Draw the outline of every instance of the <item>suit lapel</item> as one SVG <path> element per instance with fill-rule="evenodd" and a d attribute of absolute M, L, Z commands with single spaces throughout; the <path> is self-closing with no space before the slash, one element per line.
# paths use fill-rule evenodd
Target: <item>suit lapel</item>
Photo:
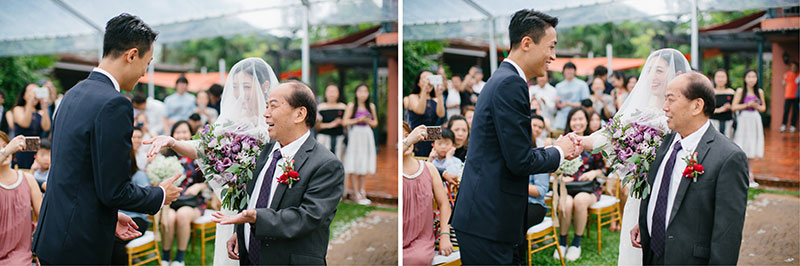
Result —
<path fill-rule="evenodd" d="M 694 152 L 698 152 L 698 163 L 701 164 L 706 155 L 707 155 L 711 145 L 715 138 L 715 134 L 717 131 L 712 127 L 710 126 L 704 134 Z M 669 222 L 668 220 L 667 227 L 674 218 L 680 207 L 683 199 L 690 184 L 694 182 L 688 178 L 681 177 L 681 181 L 677 192 L 676 193 L 671 212 Z"/>
<path fill-rule="evenodd" d="M 273 147 L 276 141 L 272 141 L 265 144 L 257 158 L 256 168 L 253 170 L 251 179 L 247 182 L 246 186 L 246 190 L 248 195 L 252 195 L 256 181 L 260 174 L 266 162 L 269 157 L 269 154 Z"/>
<path fill-rule="evenodd" d="M 313 149 L 315 147 L 316 141 L 313 137 L 309 136 L 292 159 L 294 160 L 294 169 L 299 172 L 299 170 L 307 160 L 309 158 L 309 154 Z M 287 189 L 288 189 L 288 185 L 279 183 L 274 196 L 271 203 L 270 208 L 274 210 L 277 210 L 280 203 Z M 303 179 L 302 175 L 300 178 Z"/>

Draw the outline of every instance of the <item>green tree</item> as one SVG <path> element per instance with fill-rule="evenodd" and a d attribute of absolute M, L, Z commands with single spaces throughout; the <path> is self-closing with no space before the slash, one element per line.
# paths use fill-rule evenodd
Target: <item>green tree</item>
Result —
<path fill-rule="evenodd" d="M 38 79 L 47 77 L 43 71 L 53 66 L 58 59 L 56 55 L 48 55 L 44 56 L 29 56 L 7 57 L 0 57 L 0 87 L 6 95 L 4 106 L 7 110 L 14 105 L 20 91 L 24 89 L 27 84 L 31 83 L 35 83 Z M 59 87 L 56 82 L 56 87 Z"/>
<path fill-rule="evenodd" d="M 408 95 L 413 87 L 417 74 L 422 71 L 427 69 L 432 66 L 439 64 L 435 61 L 428 58 L 431 56 L 441 54 L 447 45 L 447 41 L 421 41 L 417 42 L 413 41 L 403 42 L 403 95 Z"/>

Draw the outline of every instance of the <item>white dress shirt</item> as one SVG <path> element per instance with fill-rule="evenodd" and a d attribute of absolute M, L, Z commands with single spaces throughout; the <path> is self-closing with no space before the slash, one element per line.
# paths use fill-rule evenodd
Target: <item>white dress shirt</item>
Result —
<path fill-rule="evenodd" d="M 652 186 L 650 199 L 648 203 L 647 216 L 648 232 L 652 233 L 652 221 L 653 214 L 658 197 L 662 180 L 663 172 L 667 161 L 673 152 L 673 148 L 676 142 L 681 141 L 682 148 L 677 155 L 672 174 L 667 200 L 667 206 L 665 220 L 665 231 L 669 223 L 675 197 L 678 189 L 682 180 L 687 178 L 682 177 L 683 171 L 687 166 L 683 158 L 694 152 L 702 137 L 709 127 L 710 123 L 708 120 L 700 129 L 690 134 L 685 138 L 681 138 L 680 134 L 676 134 L 667 151 L 660 165 Z M 686 180 L 686 182 L 691 182 L 691 180 Z"/>
<path fill-rule="evenodd" d="M 507 62 L 513 66 L 516 70 L 520 77 L 527 82 L 527 79 L 524 72 L 521 68 L 520 66 L 519 66 L 509 58 L 507 58 L 503 60 L 503 62 Z M 563 151 L 560 147 L 552 145 L 554 146 L 549 146 L 544 148 L 556 148 L 559 153 L 560 158 L 559 163 L 559 165 L 563 162 L 564 158 L 564 153 Z"/>
<path fill-rule="evenodd" d="M 289 158 L 293 158 L 302 145 L 310 137 L 310 131 L 307 131 L 303 136 L 283 147 L 279 147 L 279 142 L 274 145 L 268 155 L 268 158 L 257 178 L 254 189 L 248 203 L 247 209 L 255 209 L 258 198 L 261 192 L 260 190 L 263 184 L 267 170 L 272 161 L 273 153 L 280 148 L 281 158 L 276 165 L 275 171 L 269 181 L 272 182 L 270 189 L 269 200 L 268 198 L 267 209 L 271 205 L 278 183 L 277 178 L 283 174 L 283 170 L 279 166 L 285 162 Z M 250 224 L 245 222 L 244 227 L 245 236 L 244 237 L 246 248 L 249 248 L 250 228 Z"/>
<path fill-rule="evenodd" d="M 114 88 L 119 92 L 120 92 L 120 86 L 116 79 L 108 72 L 98 67 L 96 67 L 91 71 L 94 71 L 102 74 L 106 76 L 110 79 L 113 84 Z"/>

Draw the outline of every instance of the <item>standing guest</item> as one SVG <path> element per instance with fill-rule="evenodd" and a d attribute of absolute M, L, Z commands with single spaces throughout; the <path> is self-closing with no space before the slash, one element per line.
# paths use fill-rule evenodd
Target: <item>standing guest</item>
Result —
<path fill-rule="evenodd" d="M 50 130 L 51 122 L 49 114 L 46 108 L 49 104 L 46 98 L 38 98 L 35 91 L 38 85 L 33 84 L 28 84 L 25 89 L 20 91 L 16 104 L 13 110 L 13 115 L 15 123 L 14 128 L 14 136 L 24 135 L 29 137 L 34 136 L 41 136 L 43 132 Z M 33 159 L 35 152 L 19 152 L 14 155 L 15 166 L 24 169 L 29 169 L 33 163 Z"/>
<path fill-rule="evenodd" d="M 340 161 L 344 161 L 344 154 L 345 146 L 344 141 L 345 137 L 344 132 L 344 113 L 347 106 L 345 102 L 344 94 L 335 84 L 330 84 L 326 87 L 325 94 L 325 101 L 319 104 L 318 109 L 322 119 L 317 120 L 316 126 L 317 132 L 317 138 L 318 142 L 335 154 Z"/>
<path fill-rule="evenodd" d="M 605 88 L 605 83 L 602 79 L 598 77 L 593 77 L 591 88 L 592 92 L 589 99 L 591 100 L 594 111 L 599 113 L 604 120 L 607 120 L 613 117 L 617 110 L 613 101 L 613 97 L 611 95 L 603 93 L 603 91 Z"/>
<path fill-rule="evenodd" d="M 186 120 L 192 113 L 197 108 L 195 104 L 196 102 L 195 96 L 187 92 L 188 88 L 188 81 L 183 75 L 176 80 L 175 93 L 168 96 L 164 99 L 164 104 L 166 107 L 166 117 L 164 117 L 164 128 L 171 128 L 173 124 L 180 120 Z"/>
<path fill-rule="evenodd" d="M 626 77 L 621 71 L 616 71 L 612 73 L 610 78 L 610 82 L 614 88 L 611 93 L 612 98 L 614 99 L 615 107 L 619 110 L 622 105 L 629 94 L 631 92 L 625 87 Z"/>
<path fill-rule="evenodd" d="M 632 91 L 636 84 L 639 78 L 634 75 L 631 76 L 626 78 L 625 83 L 624 81 L 624 86 L 626 89 L 629 94 Z"/>
<path fill-rule="evenodd" d="M 614 88 L 614 87 L 608 80 L 608 70 L 605 66 L 601 65 L 599 65 L 595 67 L 593 74 L 593 78 L 599 78 L 603 81 L 604 85 L 604 88 L 603 93 L 609 95 L 611 94 L 611 92 Z M 590 93 L 592 93 L 591 90 Z"/>
<path fill-rule="evenodd" d="M 202 91 L 197 92 L 196 99 L 196 103 L 197 109 L 193 111 L 200 116 L 201 125 L 209 124 L 213 124 L 216 120 L 219 114 L 217 110 L 209 106 L 210 101 L 210 97 L 208 92 L 200 90 Z"/>
<path fill-rule="evenodd" d="M 209 94 L 209 106 L 213 108 L 218 112 L 216 113 L 220 113 L 221 95 L 223 91 L 223 87 L 221 85 L 214 83 L 216 84 L 211 85 L 208 90 Z"/>
<path fill-rule="evenodd" d="M 715 100 L 716 104 L 714 113 L 710 118 L 711 125 L 721 133 L 726 136 L 732 139 L 733 137 L 733 119 L 732 104 L 735 92 L 730 86 L 730 82 L 728 78 L 727 71 L 724 69 L 718 69 L 714 75 L 713 83 L 715 87 Z"/>
<path fill-rule="evenodd" d="M 38 217 L 42 200 L 42 196 L 34 177 L 21 171 L 15 171 L 10 167 L 11 155 L 25 148 L 24 136 L 17 136 L 11 141 L 5 133 L 0 132 L 0 179 L 0 265 L 31 265 L 32 260 L 31 243 L 32 236 L 31 225 L 32 221 Z"/>
<path fill-rule="evenodd" d="M 43 193 L 46 189 L 46 184 L 48 176 L 50 171 L 51 163 L 51 142 L 46 139 L 41 139 L 39 150 L 36 151 L 34 158 L 34 163 L 31 168 L 31 171 L 40 189 L 41 189 Z"/>
<path fill-rule="evenodd" d="M 785 86 L 785 99 L 783 116 L 782 125 L 780 129 L 781 132 L 786 132 L 786 125 L 790 125 L 789 131 L 793 133 L 796 132 L 796 128 L 798 121 L 798 112 L 799 104 L 797 95 L 798 87 L 797 79 L 800 78 L 800 69 L 797 61 L 790 62 L 790 70 L 785 73 L 782 82 L 783 86 Z M 789 114 L 793 109 L 791 120 L 787 121 Z"/>
<path fill-rule="evenodd" d="M 139 187 L 146 188 L 151 185 L 147 176 L 144 171 L 137 167 L 139 163 L 136 157 L 136 149 L 133 149 L 131 155 L 131 182 Z M 114 265 L 128 265 L 128 256 L 126 246 L 131 240 L 124 240 L 116 238 L 114 242 L 111 264 Z M 129 216 L 140 227 L 136 230 L 143 234 L 144 234 L 150 226 L 147 214 L 127 211 L 120 211 Z M 141 145 L 141 136 L 137 141 L 133 135 L 132 142 L 136 143 L 138 141 Z M 142 134 L 140 130 L 138 134 Z M 167 265 L 162 265 L 163 266 L 169 266 Z"/>
<path fill-rule="evenodd" d="M 469 70 L 472 74 L 471 81 L 469 85 L 473 94 L 470 97 L 471 101 L 473 105 L 477 103 L 478 97 L 482 91 L 486 83 L 483 80 L 484 77 L 483 70 L 480 66 L 474 66 Z"/>
<path fill-rule="evenodd" d="M 549 72 L 545 72 L 546 74 L 542 76 L 535 78 L 537 83 L 529 87 L 529 94 L 532 100 L 535 96 L 538 100 L 542 116 L 549 121 L 553 121 L 555 117 L 556 111 L 556 104 L 557 92 L 555 88 L 549 82 Z"/>
<path fill-rule="evenodd" d="M 438 120 L 446 116 L 443 94 L 444 87 L 440 86 L 435 86 L 431 84 L 428 78 L 432 73 L 428 71 L 423 71 L 418 74 L 410 95 L 404 98 L 404 107 L 408 112 L 408 122 L 412 127 L 416 127 L 420 125 L 433 126 L 438 126 Z M 431 142 L 429 141 L 416 146 L 415 156 L 426 156 L 430 153 L 431 147 Z"/>
<path fill-rule="evenodd" d="M 5 115 L 7 109 L 4 106 L 6 98 L 6 95 L 4 90 L 0 90 L 0 132 L 2 132 L 8 134 L 10 133 L 9 128 L 9 126 L 13 126 L 8 123 L 8 120 Z"/>
<path fill-rule="evenodd" d="M 477 82 L 476 76 L 480 68 L 475 66 L 470 67 L 461 84 L 460 93 L 461 97 L 462 109 L 468 106 L 474 106 L 477 100 L 477 96 L 474 94 L 473 87 Z"/>
<path fill-rule="evenodd" d="M 191 222 L 195 219 L 201 216 L 205 208 L 205 201 L 202 196 L 202 190 L 206 188 L 205 179 L 192 158 L 183 156 L 170 149 L 166 151 L 166 156 L 176 156 L 184 168 L 184 173 L 185 177 L 177 187 L 181 190 L 179 199 L 167 208 L 163 209 L 161 227 L 162 225 L 162 260 L 161 265 L 180 266 L 184 266 L 184 258 L 185 252 L 188 246 L 191 229 Z M 194 132 L 187 121 L 182 120 L 175 123 L 171 130 L 171 137 L 178 141 L 189 141 L 194 134 Z M 177 237 L 177 250 L 171 264 L 170 263 L 170 255 L 173 243 Z"/>
<path fill-rule="evenodd" d="M 450 118 L 447 124 L 447 128 L 454 133 L 455 138 L 454 143 L 455 151 L 454 156 L 459 159 L 463 162 L 466 161 L 468 147 L 469 131 L 469 123 L 465 117 L 461 115 L 455 115 Z"/>
<path fill-rule="evenodd" d="M 435 239 L 439 237 L 439 249 L 441 254 L 447 256 L 453 252 L 453 247 L 450 241 L 450 226 L 447 222 L 450 218 L 452 212 L 445 188 L 437 170 L 431 163 L 414 159 L 413 150 L 414 145 L 420 143 L 426 133 L 424 124 L 412 131 L 408 124 L 404 122 L 403 127 L 404 131 L 403 168 L 403 255 L 404 265 L 431 265 L 435 252 Z M 434 200 L 439 209 L 441 222 L 438 233 L 434 233 Z"/>
<path fill-rule="evenodd" d="M 574 195 L 560 195 L 562 202 L 559 210 L 559 240 L 561 252 L 567 261 L 575 261 L 581 256 L 581 240 L 585 232 L 586 226 L 588 219 L 588 208 L 600 199 L 601 189 L 595 181 L 595 185 L 593 193 L 579 192 Z M 597 153 L 593 154 L 588 151 L 583 151 L 581 157 L 583 164 L 575 174 L 571 175 L 559 176 L 564 183 L 579 181 L 590 181 L 603 176 L 603 170 L 605 167 L 605 163 L 601 153 Z M 580 136 L 588 136 L 590 132 L 588 125 L 587 113 L 584 109 L 576 108 L 569 112 L 566 128 L 566 133 L 573 132 Z M 571 245 L 567 249 L 567 235 L 571 225 L 574 226 L 574 234 Z M 556 251 L 553 256 L 558 259 L 560 254 Z"/>
<path fill-rule="evenodd" d="M 447 82 L 447 97 L 445 98 L 446 110 L 446 115 L 447 119 L 455 115 L 460 114 L 461 108 L 461 98 L 459 88 L 461 84 L 460 76 L 453 76 L 450 81 Z"/>
<path fill-rule="evenodd" d="M 745 73 L 744 83 L 745 87 L 737 89 L 733 102 L 732 111 L 740 111 L 737 116 L 737 128 L 734 134 L 734 141 L 745 153 L 748 159 L 763 158 L 764 152 L 764 134 L 761 113 L 765 112 L 766 108 L 764 93 L 762 89 L 758 87 L 758 79 L 756 70 L 748 69 Z M 751 172 L 749 175 L 750 187 L 758 187 Z"/>
<path fill-rule="evenodd" d="M 368 174 L 374 174 L 376 170 L 376 155 L 374 135 L 372 129 L 378 125 L 377 115 L 375 106 L 370 100 L 370 95 L 369 88 L 364 84 L 359 84 L 356 88 L 354 100 L 348 105 L 344 115 L 345 119 L 343 123 L 345 127 L 349 127 L 348 132 L 348 143 L 345 154 L 344 168 L 350 182 L 353 186 L 353 192 L 356 196 L 355 198 L 358 203 L 364 205 L 368 205 L 372 202 L 366 197 L 365 186 L 365 176 Z"/>
<path fill-rule="evenodd" d="M 14 118 L 12 109 L 4 112 L 5 123 L 7 126 L 9 133 L 10 136 L 14 136 L 15 126 Z"/>
<path fill-rule="evenodd" d="M 474 106 L 468 106 L 462 110 L 462 117 L 463 115 L 468 123 L 469 128 L 471 129 L 473 116 L 474 116 L 475 108 Z"/>
<path fill-rule="evenodd" d="M 146 170 L 149 161 L 147 157 L 147 152 L 149 149 L 149 144 L 148 147 L 143 148 L 143 143 L 141 142 L 145 139 L 149 139 L 152 137 L 146 135 L 146 131 L 141 127 L 135 126 L 131 136 L 132 144 L 132 151 L 134 152 L 136 161 L 136 168 L 142 170 Z"/>
<path fill-rule="evenodd" d="M 556 85 L 557 96 L 556 101 L 556 106 L 557 110 L 554 128 L 558 131 L 563 131 L 566 125 L 567 116 L 572 109 L 581 107 L 581 101 L 590 97 L 589 93 L 589 89 L 586 82 L 575 77 L 576 67 L 572 62 L 567 62 L 562 69 L 565 79 Z"/>
<path fill-rule="evenodd" d="M 166 114 L 164 103 L 153 98 L 147 98 L 142 95 L 137 94 L 132 99 L 134 111 L 134 117 L 135 117 L 142 113 L 146 116 L 149 130 L 145 133 L 155 136 L 166 134 L 165 129 L 164 118 Z"/>

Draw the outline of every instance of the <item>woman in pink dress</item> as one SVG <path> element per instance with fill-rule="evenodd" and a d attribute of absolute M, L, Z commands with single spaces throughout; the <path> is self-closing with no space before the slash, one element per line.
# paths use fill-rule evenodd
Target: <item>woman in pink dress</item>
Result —
<path fill-rule="evenodd" d="M 11 156 L 25 147 L 24 136 L 18 136 L 11 141 L 5 133 L 0 132 L 0 181 L 0 265 L 32 265 L 32 254 L 31 250 L 33 226 L 31 209 L 34 217 L 38 217 L 42 199 L 42 195 L 33 176 L 10 168 Z"/>
<path fill-rule="evenodd" d="M 440 254 L 447 256 L 453 252 L 453 247 L 450 241 L 450 225 L 446 222 L 450 220 L 451 211 L 445 188 L 438 172 L 433 164 L 413 159 L 413 144 L 423 139 L 421 132 L 425 132 L 424 126 L 420 126 L 421 130 L 415 130 L 413 135 L 410 128 L 404 121 L 403 162 L 403 256 L 404 265 L 431 265 L 435 252 L 435 244 L 436 235 L 440 236 L 439 243 Z M 434 234 L 434 212 L 433 201 L 434 197 L 439 208 L 441 221 L 440 229 L 438 234 Z"/>

